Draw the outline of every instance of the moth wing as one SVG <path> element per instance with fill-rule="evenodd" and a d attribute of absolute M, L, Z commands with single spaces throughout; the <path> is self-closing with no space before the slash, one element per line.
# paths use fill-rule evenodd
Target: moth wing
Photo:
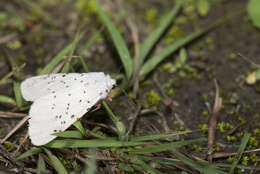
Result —
<path fill-rule="evenodd" d="M 66 130 L 69 127 L 77 120 L 83 116 L 93 106 L 100 100 L 105 98 L 112 87 L 112 83 L 107 86 L 106 80 L 101 80 L 94 83 L 84 83 L 76 84 L 70 88 L 65 90 L 61 90 L 56 93 L 41 97 L 35 100 L 30 109 L 29 114 L 29 136 L 31 140 L 34 145 L 44 145 L 52 140 L 57 137 L 51 134 L 59 132 Z"/>
<path fill-rule="evenodd" d="M 39 98 L 45 96 L 56 93 L 58 91 L 63 90 L 67 90 L 70 88 L 75 84 L 80 83 L 90 83 L 96 78 L 101 78 L 105 77 L 104 73 L 102 72 L 93 72 L 89 73 L 71 73 L 67 74 L 61 73 L 56 74 L 42 75 L 29 78 L 23 81 L 21 85 L 21 91 L 24 98 L 28 101 L 34 101 Z"/>

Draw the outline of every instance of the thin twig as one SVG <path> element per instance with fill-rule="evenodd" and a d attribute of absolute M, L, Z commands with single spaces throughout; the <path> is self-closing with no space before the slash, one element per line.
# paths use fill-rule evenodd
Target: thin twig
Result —
<path fill-rule="evenodd" d="M 133 130 L 136 122 L 141 109 L 141 105 L 139 103 L 134 114 L 132 118 L 131 119 L 131 120 L 128 131 L 126 134 L 126 138 Z"/>
<path fill-rule="evenodd" d="M 22 141 L 19 145 L 15 152 L 14 151 L 15 156 L 19 151 L 23 144 L 25 143 L 29 136 L 29 135 L 28 131 L 25 136 L 22 140 Z"/>
<path fill-rule="evenodd" d="M 29 116 L 24 117 L 11 131 L 0 141 L 0 144 L 4 143 L 7 139 L 11 136 L 21 127 L 22 127 L 29 118 Z"/>
<path fill-rule="evenodd" d="M 219 97 L 219 88 L 215 79 L 216 93 L 215 102 L 214 107 L 212 111 L 211 117 L 209 122 L 208 135 L 208 154 L 207 152 L 208 158 L 206 158 L 210 161 L 212 161 L 212 154 L 214 150 L 214 145 L 215 135 L 216 129 L 217 117 L 221 108 L 222 103 L 222 99 L 223 98 Z"/>
<path fill-rule="evenodd" d="M 25 67 L 26 63 L 23 63 L 23 64 L 17 67 L 16 67 L 10 72 L 0 80 L 0 84 L 4 83 L 4 82 L 17 72 L 21 71 L 24 67 Z"/>

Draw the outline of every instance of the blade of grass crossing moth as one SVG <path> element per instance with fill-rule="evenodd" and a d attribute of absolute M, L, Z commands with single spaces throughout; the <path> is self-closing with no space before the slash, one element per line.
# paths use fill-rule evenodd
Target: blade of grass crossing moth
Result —
<path fill-rule="evenodd" d="M 245 149 L 251 135 L 250 133 L 245 133 L 241 141 L 241 144 L 238 150 L 238 152 L 235 159 L 232 164 L 231 168 L 229 172 L 229 174 L 233 174 L 236 167 L 242 156 L 243 152 Z"/>
<path fill-rule="evenodd" d="M 43 174 L 46 170 L 46 166 L 43 158 L 40 153 L 39 156 L 37 166 L 37 174 Z"/>
<path fill-rule="evenodd" d="M 102 139 L 86 140 L 72 140 L 68 139 L 60 140 L 54 140 L 47 144 L 46 146 L 52 148 L 83 148 L 104 147 L 122 147 L 133 146 L 149 144 L 154 144 L 151 142 L 140 142 L 126 141 L 122 141 L 114 140 L 110 138 L 106 139 Z"/>
<path fill-rule="evenodd" d="M 48 150 L 49 149 L 44 148 L 44 150 L 49 158 L 51 163 L 56 171 L 57 171 L 58 174 L 68 174 L 67 170 L 65 168 L 59 159 Z"/>
<path fill-rule="evenodd" d="M 79 121 L 77 121 L 73 123 L 73 126 L 79 130 L 79 132 L 83 135 L 81 136 L 85 136 L 86 132 L 81 122 Z"/>
<path fill-rule="evenodd" d="M 140 49 L 140 55 L 139 59 L 140 65 L 142 65 L 144 61 L 144 60 L 147 56 L 151 50 L 155 45 L 165 31 L 169 26 L 180 10 L 182 6 L 182 2 L 178 2 L 172 10 L 166 15 L 162 19 L 159 25 L 156 30 L 154 30 L 144 42 L 141 46 Z"/>
<path fill-rule="evenodd" d="M 21 108 L 23 104 L 23 99 L 21 93 L 20 87 L 20 83 L 16 81 L 14 81 L 13 84 L 13 88 L 15 96 L 16 103 L 19 109 L 20 108 Z"/>
<path fill-rule="evenodd" d="M 226 17 L 207 27 L 198 31 L 194 32 L 191 34 L 179 40 L 174 43 L 169 45 L 169 46 L 162 50 L 151 58 L 145 62 L 141 69 L 139 74 L 140 78 L 143 78 L 149 73 L 161 62 L 168 56 L 173 53 L 177 50 L 189 43 L 195 39 L 207 33 L 216 27 L 230 19 L 230 17 Z"/>
<path fill-rule="evenodd" d="M 85 173 L 88 174 L 95 174 L 96 172 L 97 165 L 96 162 L 96 153 L 95 149 L 91 148 L 88 150 L 88 155 L 91 157 L 89 158 L 88 159 L 87 167 Z"/>
<path fill-rule="evenodd" d="M 228 173 L 212 168 L 205 165 L 203 165 L 200 163 L 196 162 L 193 160 L 178 152 L 173 150 L 174 151 L 171 151 L 173 154 L 175 156 L 185 164 L 196 170 L 197 170 L 202 173 L 205 174 L 226 174 Z"/>
<path fill-rule="evenodd" d="M 42 149 L 37 147 L 34 147 L 32 148 L 19 156 L 20 157 L 15 158 L 18 160 L 20 160 L 28 157 L 39 153 L 42 152 Z"/>
<path fill-rule="evenodd" d="M 117 29 L 107 14 L 106 14 L 101 6 L 97 0 L 95 0 L 97 8 L 97 10 L 99 14 L 103 20 L 112 38 L 112 40 L 120 56 L 120 58 L 122 62 L 126 73 L 126 76 L 129 80 L 132 75 L 133 71 L 133 63 L 129 53 L 129 51 L 127 47 L 125 42 Z"/>
<path fill-rule="evenodd" d="M 63 67 L 61 72 L 64 73 L 68 73 L 70 69 L 71 60 L 71 56 L 73 56 L 76 46 L 78 42 L 75 42 L 75 44 L 72 44 L 72 47 L 70 51 L 67 60 L 66 58 L 66 62 L 64 66 L 65 67 Z M 78 32 L 75 36 L 74 41 L 75 41 L 79 40 L 77 38 L 79 37 L 79 33 Z"/>
<path fill-rule="evenodd" d="M 81 57 L 79 58 L 81 65 L 82 63 L 82 66 L 85 72 L 88 72 L 89 71 L 87 66 L 83 58 L 82 57 L 83 53 L 88 49 L 89 49 L 90 46 L 97 40 L 101 33 L 102 30 L 103 32 L 103 26 L 101 29 L 94 34 L 80 51 L 78 51 L 78 55 Z"/>
<path fill-rule="evenodd" d="M 12 98 L 8 96 L 6 96 L 0 95 L 0 103 L 4 103 L 4 104 L 16 106 L 16 101 Z"/>
<path fill-rule="evenodd" d="M 44 67 L 40 74 L 46 74 L 51 73 L 54 68 L 61 62 L 59 61 L 62 61 L 64 57 L 65 56 L 72 50 L 73 50 L 76 45 L 81 38 L 79 35 L 76 35 L 75 39 L 61 51 L 58 54 L 58 55 L 53 58 L 51 62 Z"/>

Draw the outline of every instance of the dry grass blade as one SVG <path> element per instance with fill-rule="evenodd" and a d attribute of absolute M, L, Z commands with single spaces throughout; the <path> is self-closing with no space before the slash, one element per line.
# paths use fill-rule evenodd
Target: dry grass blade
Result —
<path fill-rule="evenodd" d="M 4 143 L 7 139 L 15 133 L 19 128 L 23 126 L 26 121 L 28 120 L 29 116 L 24 117 L 11 131 L 0 141 L 0 144 Z"/>
<path fill-rule="evenodd" d="M 218 115 L 222 105 L 222 99 L 223 98 L 219 97 L 219 88 L 217 83 L 215 79 L 216 93 L 216 95 L 215 100 L 214 107 L 212 111 L 211 117 L 209 122 L 208 135 L 208 160 L 211 161 L 212 161 L 212 154 L 214 150 L 214 144 L 216 128 L 217 118 Z"/>
<path fill-rule="evenodd" d="M 27 116 L 27 114 L 19 113 L 10 112 L 6 112 L 0 111 L 0 117 L 3 118 L 23 118 Z"/>

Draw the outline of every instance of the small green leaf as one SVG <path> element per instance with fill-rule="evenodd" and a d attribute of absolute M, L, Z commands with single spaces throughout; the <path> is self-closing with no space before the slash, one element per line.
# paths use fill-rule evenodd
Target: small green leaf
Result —
<path fill-rule="evenodd" d="M 18 157 L 17 156 L 17 160 L 20 160 L 28 157 L 39 153 L 43 151 L 42 150 L 41 148 L 34 147 L 32 148 L 26 152 L 22 154 Z"/>
<path fill-rule="evenodd" d="M 106 14 L 101 6 L 97 0 L 95 0 L 97 8 L 99 14 L 103 20 L 112 38 L 114 44 L 120 56 L 120 58 L 122 62 L 126 73 L 126 76 L 129 80 L 132 75 L 133 71 L 133 63 L 129 53 L 129 51 L 127 47 L 125 42 L 117 29 L 107 14 Z"/>
<path fill-rule="evenodd" d="M 44 150 L 48 156 L 50 160 L 50 161 L 54 168 L 57 172 L 59 174 L 68 174 L 68 173 L 63 165 L 59 159 L 48 150 L 45 148 L 44 149 Z"/>
<path fill-rule="evenodd" d="M 250 0 L 248 4 L 248 12 L 249 16 L 253 23 L 256 27 L 260 28 L 260 1 L 258 0 Z"/>

